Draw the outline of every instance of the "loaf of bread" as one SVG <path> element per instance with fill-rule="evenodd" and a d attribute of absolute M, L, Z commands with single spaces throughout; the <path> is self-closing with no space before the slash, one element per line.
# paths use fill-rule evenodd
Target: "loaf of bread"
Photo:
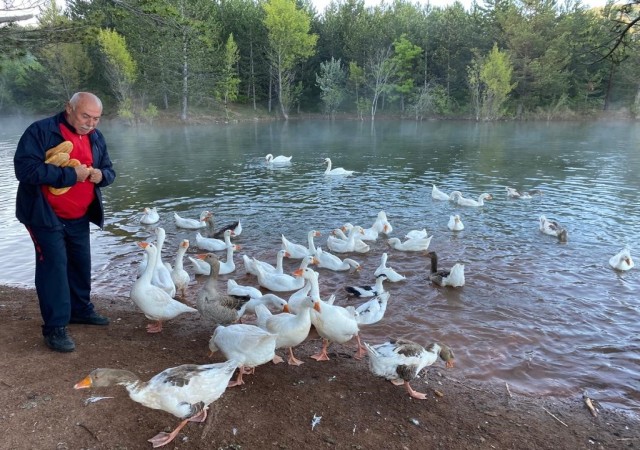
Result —
<path fill-rule="evenodd" d="M 47 159 L 47 160 L 53 156 L 58 154 L 63 153 L 69 154 L 72 150 L 73 146 L 72 142 L 68 141 L 65 141 L 60 144 L 46 151 L 45 155 L 45 159 Z"/>
<path fill-rule="evenodd" d="M 49 150 L 45 154 L 46 158 L 45 163 L 46 163 L 61 167 L 76 167 L 81 164 L 79 160 L 75 159 L 70 159 L 69 155 L 73 148 L 73 144 L 69 141 L 65 141 Z M 60 195 L 66 193 L 71 187 L 56 188 L 49 186 L 48 188 L 51 193 L 55 195 Z"/>
<path fill-rule="evenodd" d="M 61 166 L 65 163 L 69 161 L 70 157 L 68 153 L 61 152 L 63 153 L 58 153 L 54 154 L 45 160 L 45 163 L 50 164 L 57 166 Z"/>

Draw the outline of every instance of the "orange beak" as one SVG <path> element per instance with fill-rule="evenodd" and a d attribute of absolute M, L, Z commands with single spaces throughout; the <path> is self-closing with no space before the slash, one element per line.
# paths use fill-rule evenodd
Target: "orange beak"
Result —
<path fill-rule="evenodd" d="M 79 389 L 90 388 L 92 385 L 91 377 L 89 376 L 88 376 L 74 385 L 74 389 Z"/>
<path fill-rule="evenodd" d="M 287 313 L 291 312 L 290 311 L 288 304 L 285 304 L 283 307 L 283 312 Z"/>
<path fill-rule="evenodd" d="M 301 277 L 303 273 L 303 270 L 302 269 L 298 269 L 293 272 L 293 275 L 297 277 Z"/>
<path fill-rule="evenodd" d="M 207 254 L 197 254 L 196 257 L 197 259 L 204 260 L 206 258 Z"/>
<path fill-rule="evenodd" d="M 137 243 L 138 246 L 144 249 L 146 249 L 148 247 L 149 243 L 145 242 L 141 242 Z"/>
<path fill-rule="evenodd" d="M 321 312 L 320 302 L 316 301 L 314 304 L 313 309 L 317 311 L 317 312 Z"/>

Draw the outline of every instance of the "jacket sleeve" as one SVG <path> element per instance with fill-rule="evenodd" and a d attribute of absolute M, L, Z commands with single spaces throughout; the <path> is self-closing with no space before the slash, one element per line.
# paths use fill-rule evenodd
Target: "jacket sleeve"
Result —
<path fill-rule="evenodd" d="M 116 174 L 109 156 L 106 143 L 102 134 L 96 129 L 96 139 L 97 155 L 94 156 L 94 167 L 99 168 L 102 173 L 102 181 L 96 186 L 100 187 L 104 187 L 113 183 L 116 177 Z M 96 156 L 99 158 L 96 165 Z"/>
<path fill-rule="evenodd" d="M 34 124 L 29 127 L 22 136 L 18 144 L 14 158 L 14 168 L 16 177 L 19 182 L 31 185 L 49 185 L 58 188 L 72 186 L 76 183 L 77 179 L 75 170 L 71 167 L 60 167 L 50 164 L 45 164 L 45 152 L 61 142 L 55 142 L 56 137 L 51 135 L 48 138 L 42 128 Z"/>

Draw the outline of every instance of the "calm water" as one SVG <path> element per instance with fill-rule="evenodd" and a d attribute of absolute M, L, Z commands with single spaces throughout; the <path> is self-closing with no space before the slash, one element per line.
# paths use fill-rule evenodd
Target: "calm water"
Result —
<path fill-rule="evenodd" d="M 104 231 L 94 230 L 95 292 L 127 298 L 141 253 L 135 243 L 153 237 L 153 228 L 138 224 L 143 206 L 157 206 L 167 235 L 164 258 L 171 261 L 180 239 L 189 238 L 195 254 L 195 232 L 176 229 L 172 212 L 194 219 L 204 208 L 214 211 L 220 224 L 241 218 L 245 230 L 237 240 L 243 248 L 236 256 L 237 271 L 229 276 L 241 283 L 256 285 L 255 279 L 244 272 L 241 253 L 274 262 L 281 235 L 302 244 L 311 228 L 322 232 L 316 243 L 323 246 L 330 231 L 347 221 L 370 227 L 380 209 L 386 211 L 396 236 L 402 238 L 408 230 L 426 228 L 445 268 L 462 261 L 466 266 L 467 285 L 459 290 L 435 288 L 425 280 L 429 265 L 424 254 L 393 251 L 379 238 L 368 254 L 354 257 L 365 266 L 359 276 L 320 270 L 321 295 L 338 294 L 340 304 L 357 303 L 344 298 L 344 284 L 373 284 L 373 273 L 384 251 L 389 252 L 389 265 L 408 277 L 406 282 L 385 285 L 392 295 L 384 321 L 362 329 L 363 339 L 377 343 L 391 336 L 404 336 L 421 342 L 444 341 L 457 353 L 456 376 L 509 384 L 511 390 L 534 395 L 579 396 L 584 391 L 601 402 L 635 411 L 640 410 L 640 271 L 617 273 L 608 267 L 608 259 L 628 244 L 639 265 L 640 207 L 638 196 L 640 185 L 640 126 L 636 124 L 496 124 L 381 122 L 375 124 L 305 121 L 301 122 L 132 129 L 102 125 L 119 175 L 116 184 L 104 190 L 109 218 Z M 29 120 L 3 121 L 0 128 L 0 222 L 1 284 L 33 286 L 33 250 L 24 228 L 14 219 L 15 183 L 11 161 L 18 138 Z M 475 199 L 482 192 L 492 193 L 495 199 L 481 208 L 465 208 L 431 199 L 431 182 L 448 192 L 458 190 Z M 570 230 L 567 245 L 538 232 L 538 217 L 542 214 L 560 221 Z M 350 178 L 326 179 L 323 158 L 330 157 L 336 165 L 358 171 Z M 541 190 L 545 193 L 530 200 L 508 200 L 504 186 Z M 263 164 L 266 153 L 293 155 L 292 166 L 271 170 Z M 454 235 L 446 226 L 450 214 L 459 213 L 467 229 Z M 193 296 L 203 279 L 198 276 L 191 290 Z M 296 262 L 286 261 L 286 269 L 294 269 Z"/>

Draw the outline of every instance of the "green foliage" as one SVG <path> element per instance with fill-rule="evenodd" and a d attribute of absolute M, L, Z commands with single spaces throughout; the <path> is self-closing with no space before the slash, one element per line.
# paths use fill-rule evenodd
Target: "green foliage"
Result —
<path fill-rule="evenodd" d="M 393 58 L 397 69 L 395 74 L 396 80 L 394 87 L 395 91 L 399 93 L 402 99 L 411 94 L 414 90 L 416 82 L 414 77 L 417 67 L 417 63 L 423 51 L 420 47 L 410 42 L 404 34 L 394 42 L 394 54 Z M 402 109 L 404 109 L 404 100 L 402 103 Z"/>
<path fill-rule="evenodd" d="M 118 117 L 123 120 L 130 125 L 135 125 L 135 114 L 133 110 L 133 106 L 131 98 L 126 98 L 119 104 L 118 113 Z"/>
<path fill-rule="evenodd" d="M 137 65 L 127 49 L 125 38 L 116 32 L 111 30 L 100 30 L 97 37 L 101 52 L 103 56 L 103 61 L 106 75 L 113 93 L 121 104 L 124 102 L 131 99 L 131 87 L 137 76 Z"/>
<path fill-rule="evenodd" d="M 517 84 L 511 82 L 513 70 L 509 57 L 506 53 L 499 50 L 496 43 L 493 48 L 482 65 L 480 72 L 480 79 L 485 87 L 483 94 L 483 105 L 482 109 L 485 120 L 495 120 L 503 117 L 505 113 L 504 106 L 509 94 Z"/>
<path fill-rule="evenodd" d="M 285 119 L 288 118 L 288 113 L 291 106 L 296 100 L 300 89 L 291 87 L 296 79 L 294 69 L 296 64 L 312 55 L 317 41 L 318 36 L 310 33 L 310 18 L 307 12 L 297 9 L 294 0 L 268 0 L 263 6 L 265 13 L 263 22 L 268 32 L 269 58 L 276 74 L 278 95 L 282 113 Z"/>
<path fill-rule="evenodd" d="M 215 95 L 218 100 L 222 100 L 225 106 L 225 110 L 228 118 L 228 102 L 232 102 L 236 100 L 238 95 L 238 88 L 240 81 L 237 71 L 237 64 L 239 59 L 238 48 L 235 42 L 232 33 L 227 40 L 223 59 L 223 63 L 218 81 L 216 84 Z"/>
<path fill-rule="evenodd" d="M 415 100 L 408 108 L 408 110 L 416 120 L 422 120 L 428 117 L 442 115 L 446 115 L 450 113 L 449 104 L 449 100 L 444 87 L 440 85 L 428 85 L 420 88 L 415 98 Z"/>
<path fill-rule="evenodd" d="M 102 96 L 107 110 L 118 110 L 120 102 L 130 98 L 133 117 L 141 117 L 143 105 L 154 104 L 164 110 L 176 111 L 186 120 L 191 109 L 217 111 L 220 103 L 252 103 L 253 110 L 270 110 L 276 100 L 284 117 L 295 107 L 309 112 L 344 108 L 374 117 L 377 111 L 420 118 L 436 115 L 461 115 L 472 110 L 478 119 L 503 116 L 509 107 L 520 118 L 570 117 L 573 110 L 585 115 L 598 109 L 637 110 L 639 104 L 637 76 L 640 71 L 640 43 L 636 35 L 639 8 L 613 4 L 590 10 L 580 3 L 543 0 L 489 0 L 466 11 L 460 2 L 443 8 L 407 0 L 395 0 L 368 7 L 364 0 L 334 0 L 320 16 L 307 0 L 187 0 L 67 0 L 64 14 L 54 0 L 43 10 L 36 25 L 25 27 L 0 17 L 0 109 L 5 112 L 18 106 L 45 113 L 57 109 L 73 91 L 86 88 Z M 480 78 L 494 43 L 510 58 L 514 87 L 500 108 L 494 108 L 501 89 L 488 90 L 489 83 Z M 328 76 L 326 64 L 334 59 L 350 70 L 340 103 L 338 93 L 316 82 Z M 626 34 L 620 35 L 621 27 L 635 23 Z M 496 72 L 490 78 L 501 79 Z"/>
<path fill-rule="evenodd" d="M 151 124 L 152 124 L 154 120 L 158 117 L 159 113 L 158 109 L 155 104 L 151 103 L 149 103 L 146 109 L 143 110 L 141 114 L 142 118 L 146 123 Z"/>
<path fill-rule="evenodd" d="M 316 81 L 321 91 L 321 99 L 325 106 L 324 111 L 333 119 L 337 111 L 345 96 L 345 92 L 346 72 L 342 65 L 340 60 L 333 59 L 320 64 L 320 74 L 316 75 Z"/>

